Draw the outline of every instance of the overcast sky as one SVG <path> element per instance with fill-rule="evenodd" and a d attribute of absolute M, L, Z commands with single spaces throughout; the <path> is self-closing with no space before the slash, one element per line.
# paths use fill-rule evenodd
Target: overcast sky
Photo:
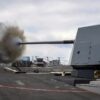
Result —
<path fill-rule="evenodd" d="M 91 25 L 100 24 L 100 0 L 0 0 L 0 22 L 15 24 L 19 26 L 24 30 L 26 38 L 26 41 L 33 41 L 56 40 L 60 40 L 75 39 L 76 34 L 79 27 L 87 26 Z M 36 46 L 30 45 L 31 46 L 27 46 L 25 51 L 24 55 L 34 56 L 47 57 L 47 56 L 53 58 L 61 57 L 62 60 L 66 60 L 66 63 L 68 63 L 68 58 L 69 60 L 72 48 L 72 45 L 45 45 L 39 46 L 41 45 Z"/>

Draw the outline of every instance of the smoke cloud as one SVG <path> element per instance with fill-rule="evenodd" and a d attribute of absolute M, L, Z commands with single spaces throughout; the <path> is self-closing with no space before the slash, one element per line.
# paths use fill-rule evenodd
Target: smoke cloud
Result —
<path fill-rule="evenodd" d="M 19 42 L 24 42 L 25 40 L 24 33 L 25 32 L 18 27 L 16 26 L 5 26 L 4 31 L 3 30 L 1 34 L 3 34 L 3 35 L 0 41 L 0 47 L 1 45 L 0 50 L 0 61 L 3 62 L 7 63 L 15 61 L 16 59 L 22 55 L 25 48 L 25 46 L 23 45 L 18 45 Z"/>

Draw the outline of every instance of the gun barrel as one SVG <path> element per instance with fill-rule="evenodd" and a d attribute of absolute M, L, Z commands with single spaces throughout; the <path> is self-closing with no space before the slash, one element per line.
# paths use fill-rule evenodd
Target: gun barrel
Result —
<path fill-rule="evenodd" d="M 17 44 L 22 45 L 35 44 L 73 44 L 74 42 L 74 40 L 65 40 L 63 41 L 48 41 L 36 42 L 25 42 L 19 43 Z"/>

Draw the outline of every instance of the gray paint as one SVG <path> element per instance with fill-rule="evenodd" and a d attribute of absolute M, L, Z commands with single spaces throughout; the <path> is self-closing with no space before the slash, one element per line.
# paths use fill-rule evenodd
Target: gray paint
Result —
<path fill-rule="evenodd" d="M 72 74 L 71 72 L 71 76 L 72 76 L 80 78 L 93 79 L 94 79 L 94 70 L 86 69 L 88 70 L 77 69 L 73 69 Z"/>
<path fill-rule="evenodd" d="M 71 65 L 96 65 L 100 64 L 100 25 L 95 25 L 97 26 L 92 26 L 80 28 L 78 30 L 76 38 L 73 49 L 71 60 Z"/>

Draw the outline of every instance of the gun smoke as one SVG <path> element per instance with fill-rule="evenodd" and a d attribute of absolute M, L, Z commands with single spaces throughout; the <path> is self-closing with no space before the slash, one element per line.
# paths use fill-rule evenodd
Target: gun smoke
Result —
<path fill-rule="evenodd" d="M 5 63 L 9 63 L 14 61 L 23 54 L 23 52 L 25 48 L 25 46 L 23 45 L 18 45 L 18 43 L 26 41 L 25 40 L 24 33 L 25 32 L 18 27 L 16 26 L 5 26 L 2 32 L 0 32 L 0 34 L 2 34 L 0 38 L 0 61 Z"/>

